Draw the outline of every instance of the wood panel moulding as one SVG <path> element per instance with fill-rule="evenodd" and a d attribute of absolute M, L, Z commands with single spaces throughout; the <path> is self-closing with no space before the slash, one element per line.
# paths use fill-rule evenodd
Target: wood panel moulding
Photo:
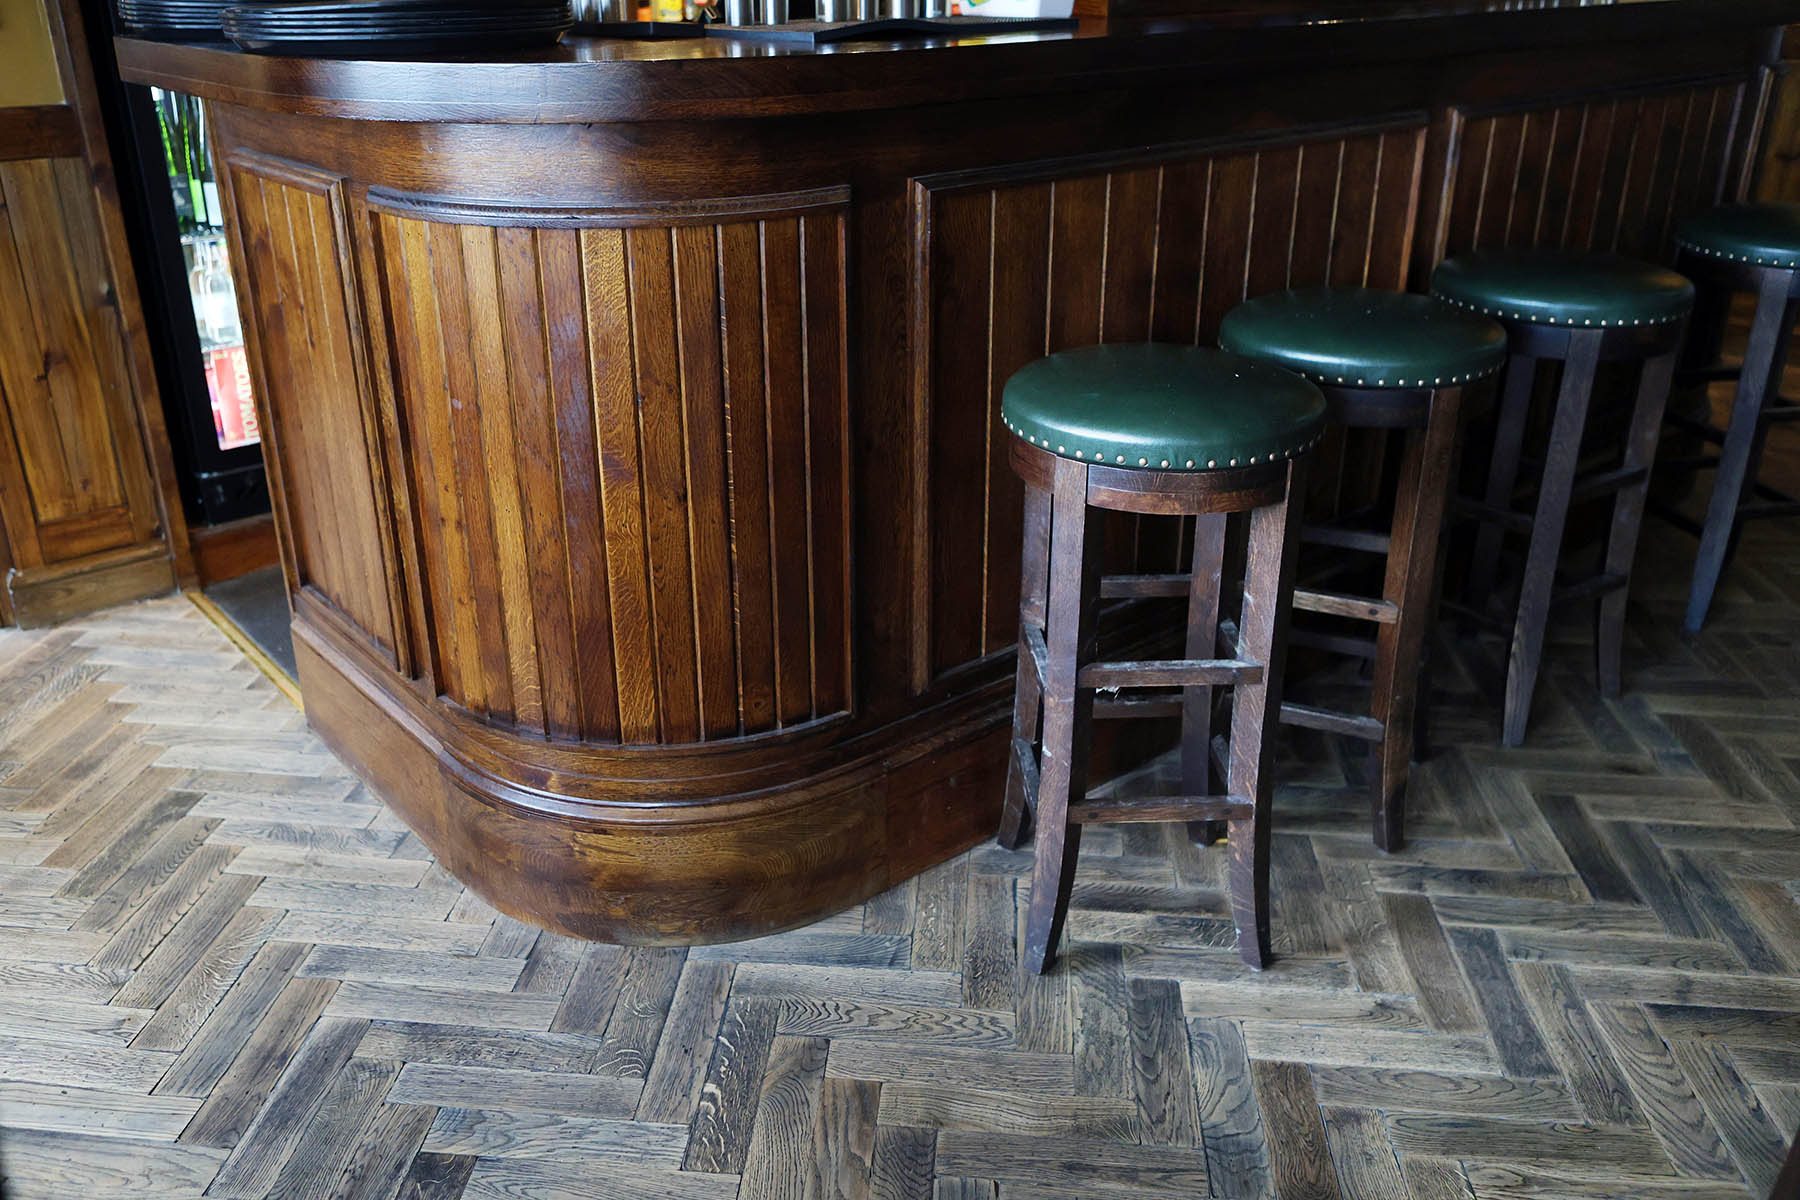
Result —
<path fill-rule="evenodd" d="M 1406 281 L 1427 121 L 1421 113 L 1378 123 L 1287 132 L 1279 139 L 1166 147 L 1102 161 L 1076 160 L 917 179 L 913 187 L 915 416 L 929 446 L 916 471 L 914 686 L 921 691 L 945 673 L 1015 644 L 1022 492 L 1007 463 L 1008 434 L 999 419 L 1000 392 L 1009 374 L 1044 353 L 1092 343 L 1151 340 L 1211 345 L 1224 314 L 1248 295 L 1324 282 L 1400 289 Z M 1141 569 L 1172 569 L 1181 539 L 1169 521 L 1127 518 L 1114 523 L 1110 542 L 1131 541 Z"/>
<path fill-rule="evenodd" d="M 508 211 L 369 192 L 372 253 L 397 384 L 396 407 L 429 633 L 424 665 L 441 694 L 496 726 L 557 739 L 647 745 L 734 739 L 822 720 L 850 710 L 849 526 L 843 189 L 664 211 Z"/>
<path fill-rule="evenodd" d="M 387 511 L 387 490 L 370 399 L 341 179 L 326 173 L 256 155 L 233 155 L 227 159 L 233 235 L 247 294 L 257 299 L 245 309 L 254 331 L 248 340 L 261 424 L 278 470 L 272 478 L 278 529 L 288 548 L 286 560 L 290 592 L 310 587 L 331 604 L 397 666 L 400 592 L 394 581 L 393 523 Z"/>

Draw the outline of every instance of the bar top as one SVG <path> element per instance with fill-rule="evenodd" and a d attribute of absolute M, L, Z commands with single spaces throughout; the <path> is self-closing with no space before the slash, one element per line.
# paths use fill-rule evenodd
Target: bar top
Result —
<path fill-rule="evenodd" d="M 1800 20 L 1800 0 L 1587 0 L 1579 7 L 1517 8 L 1518 0 L 1433 0 L 1429 2 L 1286 0 L 1261 5 L 1225 0 L 1220 8 L 1198 16 L 1083 21 L 1077 31 L 806 46 L 727 38 L 639 41 L 570 36 L 555 48 L 496 57 L 411 61 L 325 60 L 253 55 L 222 47 L 116 39 L 123 78 L 260 109 L 371 120 L 495 123 L 561 123 L 707 119 L 847 112 L 1088 88 L 1182 86 L 1203 71 L 1210 80 L 1257 73 L 1270 67 L 1392 62 L 1643 38 L 1659 39 Z"/>

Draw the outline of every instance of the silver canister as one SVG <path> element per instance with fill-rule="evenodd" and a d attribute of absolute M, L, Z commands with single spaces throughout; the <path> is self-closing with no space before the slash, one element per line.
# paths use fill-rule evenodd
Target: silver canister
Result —
<path fill-rule="evenodd" d="M 723 0 L 723 24 L 735 26 L 748 26 L 782 24 L 789 20 L 789 0 Z"/>
<path fill-rule="evenodd" d="M 572 0 L 571 7 L 577 25 L 589 25 L 633 21 L 637 20 L 636 0 Z"/>
<path fill-rule="evenodd" d="M 851 0 L 817 0 L 816 11 L 818 20 L 831 23 L 839 23 L 851 20 Z"/>

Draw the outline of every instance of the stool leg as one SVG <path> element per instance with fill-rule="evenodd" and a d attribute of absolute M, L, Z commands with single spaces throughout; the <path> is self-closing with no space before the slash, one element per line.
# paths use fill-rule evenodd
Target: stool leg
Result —
<path fill-rule="evenodd" d="M 1753 450 L 1759 439 L 1760 416 L 1769 393 L 1778 388 L 1782 359 L 1789 330 L 1787 296 L 1790 280 L 1787 273 L 1770 271 L 1764 274 L 1699 549 L 1684 624 L 1688 634 L 1700 632 L 1726 561 L 1746 483 L 1754 475 Z"/>
<path fill-rule="evenodd" d="M 1427 602 L 1425 630 L 1422 639 L 1418 689 L 1415 709 L 1413 758 L 1415 762 L 1426 762 L 1436 753 L 1430 737 L 1430 698 L 1433 692 L 1433 683 L 1441 654 L 1441 643 L 1436 643 L 1435 632 L 1443 597 L 1450 539 L 1444 537 L 1441 523 L 1433 567 L 1433 590 Z M 1468 462 L 1460 403 L 1458 419 L 1454 433 L 1448 478 L 1445 489 L 1446 509 L 1457 490 L 1459 480 Z"/>
<path fill-rule="evenodd" d="M 1408 430 L 1397 495 L 1383 597 L 1398 608 L 1397 620 L 1379 627 L 1374 672 L 1373 714 L 1383 723 L 1383 740 L 1374 747 L 1372 811 L 1376 846 L 1394 852 L 1404 846 L 1404 792 L 1412 759 L 1422 652 L 1432 618 L 1432 600 L 1435 595 L 1439 539 L 1451 481 L 1463 389 L 1447 388 L 1433 392 L 1425 430 Z"/>
<path fill-rule="evenodd" d="M 1026 778 L 1027 758 L 1034 762 L 1043 689 L 1024 635 L 1026 627 L 1044 628 L 1049 571 L 1051 500 L 1050 494 L 1027 483 L 1024 494 L 1019 645 L 1010 758 L 1003 811 L 997 841 L 1005 849 L 1017 849 L 1031 825 Z"/>
<path fill-rule="evenodd" d="M 1513 355 L 1508 364 L 1484 496 L 1485 503 L 1492 508 L 1509 509 L 1518 476 L 1522 445 L 1526 428 L 1538 359 L 1525 355 Z M 1468 600 L 1471 607 L 1479 608 L 1492 593 L 1497 576 L 1503 529 L 1497 524 L 1483 523 L 1478 531 L 1468 576 Z"/>
<path fill-rule="evenodd" d="M 1569 354 L 1565 363 L 1529 546 L 1511 650 L 1503 716 L 1503 743 L 1515 747 L 1522 743 L 1539 669 L 1560 551 L 1589 403 L 1597 371 L 1602 331 L 1572 333 Z"/>
<path fill-rule="evenodd" d="M 1649 487 L 1649 470 L 1654 464 L 1662 421 L 1679 355 L 1677 350 L 1644 363 L 1622 465 L 1626 469 L 1645 469 L 1646 479 L 1617 492 L 1603 572 L 1621 576 L 1629 582 Z M 1601 597 L 1596 638 L 1599 688 L 1606 698 L 1618 698 L 1622 683 L 1622 647 L 1629 589 L 1628 584 Z"/>
<path fill-rule="evenodd" d="M 1227 513 L 1196 515 L 1185 653 L 1188 659 L 1208 659 L 1215 655 L 1227 520 Z M 1181 786 L 1183 795 L 1195 796 L 1212 794 L 1211 719 L 1213 688 L 1203 686 L 1184 688 L 1181 741 Z M 1212 845 L 1227 833 L 1225 821 L 1199 821 L 1188 823 L 1190 838 L 1201 845 Z"/>
<path fill-rule="evenodd" d="M 1265 664 L 1261 683 L 1237 685 L 1233 701 L 1228 777 L 1229 793 L 1252 803 L 1252 816 L 1231 822 L 1229 879 L 1238 950 L 1244 961 L 1259 970 L 1270 960 L 1269 893 L 1274 745 L 1279 723 L 1281 685 L 1299 521 L 1289 519 L 1291 508 L 1303 497 L 1301 463 L 1289 462 L 1287 494 L 1281 502 L 1251 512 L 1238 652 L 1240 659 Z"/>
<path fill-rule="evenodd" d="M 1035 858 L 1023 956 L 1024 970 L 1041 974 L 1053 961 L 1064 923 L 1082 829 L 1066 820 L 1071 795 L 1085 796 L 1093 691 L 1076 687 L 1078 667 L 1092 658 L 1101 566 L 1102 510 L 1086 506 L 1087 467 L 1071 460 L 1057 460 L 1054 485 L 1047 626 L 1048 667 L 1043 696 L 1043 741 L 1035 841 Z"/>

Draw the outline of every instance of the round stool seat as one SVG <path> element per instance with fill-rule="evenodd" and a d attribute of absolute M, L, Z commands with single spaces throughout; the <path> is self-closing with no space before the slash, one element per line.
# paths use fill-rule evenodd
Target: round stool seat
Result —
<path fill-rule="evenodd" d="M 1351 387 L 1435 387 L 1467 383 L 1498 371 L 1506 360 L 1506 333 L 1495 321 L 1431 297 L 1368 289 L 1319 287 L 1269 294 L 1244 302 L 1227 315 L 1219 333 L 1223 349 L 1271 362 L 1320 384 Z"/>
<path fill-rule="evenodd" d="M 1002 397 L 1002 420 L 1015 435 L 1062 457 L 1131 468 L 1209 470 L 1286 460 L 1306 450 L 1318 439 L 1324 424 L 1325 401 L 1316 386 L 1281 368 L 1217 350 L 1168 344 L 1141 343 L 1086 347 L 1057 353 L 1027 365 L 1007 380 Z"/>
<path fill-rule="evenodd" d="M 1748 264 L 1786 269 L 1800 269 L 1800 204 L 1747 204 L 1718 207 L 1684 222 L 1677 232 L 1677 242 L 1684 249 L 1704 256 Z"/>
<path fill-rule="evenodd" d="M 1432 282 L 1433 293 L 1459 306 L 1504 319 L 1556 326 L 1605 327 L 1666 324 L 1684 319 L 1693 305 L 1694 287 L 1685 277 L 1671 270 L 1617 255 L 1553 250 L 1482 250 L 1454 257 L 1439 265 Z"/>

